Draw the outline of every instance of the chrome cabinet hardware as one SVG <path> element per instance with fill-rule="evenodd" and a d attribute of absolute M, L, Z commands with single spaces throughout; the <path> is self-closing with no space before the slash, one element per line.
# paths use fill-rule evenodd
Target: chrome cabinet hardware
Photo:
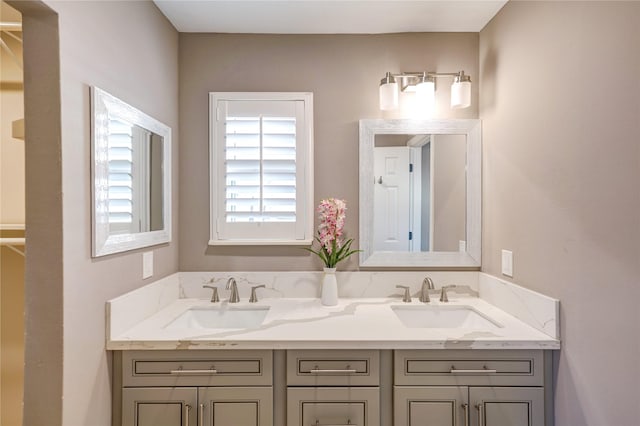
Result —
<path fill-rule="evenodd" d="M 475 407 L 478 411 L 478 426 L 484 426 L 483 411 L 483 404 L 482 402 L 480 403 L 475 405 Z"/>
<path fill-rule="evenodd" d="M 318 366 L 313 367 L 315 368 L 308 371 L 311 374 L 353 374 L 357 373 L 357 369 L 351 369 L 349 365 L 348 366 L 347 364 L 346 369 L 321 369 L 320 370 Z"/>
<path fill-rule="evenodd" d="M 449 302 L 447 293 L 447 289 L 454 288 L 457 286 L 455 285 L 449 285 L 447 286 L 443 286 L 441 289 L 440 303 L 441 302 Z"/>
<path fill-rule="evenodd" d="M 186 370 L 181 367 L 176 370 L 172 370 L 171 369 L 170 374 L 175 375 L 198 375 L 209 374 L 213 375 L 218 373 L 216 369 L 212 366 L 209 370 L 201 369 Z"/>
<path fill-rule="evenodd" d="M 205 404 L 201 403 L 199 405 L 199 419 L 198 417 L 199 426 L 204 426 L 204 405 Z M 189 426 L 188 424 L 184 426 Z"/>
<path fill-rule="evenodd" d="M 257 286 L 252 286 L 251 289 L 251 293 L 249 301 L 250 303 L 254 303 L 258 302 L 258 299 L 256 293 L 256 289 L 260 288 L 264 288 L 267 286 L 263 285 L 259 285 Z"/>
<path fill-rule="evenodd" d="M 189 425 L 190 417 L 189 419 L 190 414 L 191 406 L 192 405 L 186 404 L 184 406 L 184 415 L 185 425 Z"/>
<path fill-rule="evenodd" d="M 402 301 L 406 303 L 412 302 L 411 301 L 410 289 L 409 286 L 400 285 L 396 285 L 396 288 L 399 288 L 404 289 L 404 293 Z"/>
<path fill-rule="evenodd" d="M 212 289 L 212 293 L 211 300 L 212 303 L 216 303 L 219 302 L 218 288 L 214 286 L 207 285 L 203 285 L 202 287 Z"/>
<path fill-rule="evenodd" d="M 324 423 L 320 423 L 319 420 L 316 420 L 316 422 L 310 426 L 357 426 L 357 424 L 353 424 L 349 418 L 347 421 L 347 423 L 338 424 L 334 423 L 328 424 Z"/>
<path fill-rule="evenodd" d="M 488 369 L 484 364 L 482 368 L 483 369 L 456 369 L 454 365 L 452 365 L 450 371 L 451 374 L 496 374 L 498 370 L 492 369 Z"/>
<path fill-rule="evenodd" d="M 462 406 L 462 407 L 464 411 L 464 424 L 465 426 L 469 426 L 469 406 L 467 403 L 463 403 Z"/>

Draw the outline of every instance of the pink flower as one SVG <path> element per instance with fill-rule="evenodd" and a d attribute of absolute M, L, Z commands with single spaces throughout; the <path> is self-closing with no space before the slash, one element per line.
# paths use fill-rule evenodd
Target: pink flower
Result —
<path fill-rule="evenodd" d="M 343 242 L 341 238 L 343 234 L 343 230 L 346 216 L 346 204 L 344 200 L 331 198 L 322 200 L 318 208 L 320 223 L 318 230 L 320 243 L 330 255 L 333 249 L 333 242 L 335 241 L 338 248 L 342 247 Z"/>
<path fill-rule="evenodd" d="M 343 200 L 331 198 L 322 200 L 318 207 L 319 219 L 318 233 L 316 240 L 320 243 L 320 247 L 317 251 L 312 248 L 304 248 L 320 257 L 327 268 L 335 268 L 337 263 L 345 259 L 360 250 L 352 250 L 351 245 L 354 239 L 343 240 L 344 228 L 346 216 L 346 202 Z"/>

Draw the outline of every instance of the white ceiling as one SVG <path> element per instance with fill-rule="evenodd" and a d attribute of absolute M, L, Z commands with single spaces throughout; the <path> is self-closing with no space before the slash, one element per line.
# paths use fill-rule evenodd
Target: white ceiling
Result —
<path fill-rule="evenodd" d="M 283 1 L 261 0 L 153 0 L 179 32 L 310 34 L 367 34 L 409 32 L 478 32 L 491 20 L 508 0 L 389 0 L 385 1 L 371 0 L 324 0 L 291 0 Z"/>

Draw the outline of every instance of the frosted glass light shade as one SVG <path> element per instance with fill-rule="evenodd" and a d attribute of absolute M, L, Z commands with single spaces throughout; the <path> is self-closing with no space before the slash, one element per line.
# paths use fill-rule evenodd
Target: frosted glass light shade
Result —
<path fill-rule="evenodd" d="M 381 84 L 379 88 L 379 106 L 381 110 L 392 110 L 398 108 L 398 84 L 395 82 L 388 82 L 390 83 Z"/>
<path fill-rule="evenodd" d="M 451 108 L 468 108 L 471 104 L 471 81 L 461 81 L 459 82 L 454 82 L 451 87 Z"/>
<path fill-rule="evenodd" d="M 417 106 L 428 116 L 432 114 L 435 104 L 435 81 L 426 81 L 416 85 Z"/>

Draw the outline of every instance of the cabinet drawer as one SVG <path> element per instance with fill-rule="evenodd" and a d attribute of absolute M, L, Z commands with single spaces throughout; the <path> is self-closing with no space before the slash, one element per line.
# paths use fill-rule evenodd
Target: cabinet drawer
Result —
<path fill-rule="evenodd" d="M 380 410 L 379 397 L 379 388 L 370 388 L 366 387 L 356 388 L 287 388 L 287 426 L 379 426 Z"/>
<path fill-rule="evenodd" d="M 377 386 L 379 382 L 379 352 L 374 350 L 361 350 L 299 351 L 292 350 L 287 352 L 287 385 L 292 386 Z"/>
<path fill-rule="evenodd" d="M 494 351 L 424 350 L 399 350 L 395 352 L 394 365 L 394 384 L 399 385 L 497 385 L 543 386 L 543 370 L 543 352 L 534 350 L 529 351 L 513 350 Z"/>
<path fill-rule="evenodd" d="M 237 350 L 204 351 L 197 350 L 193 351 L 123 351 L 123 386 L 185 386 L 272 385 L 272 351 L 249 351 Z"/>

